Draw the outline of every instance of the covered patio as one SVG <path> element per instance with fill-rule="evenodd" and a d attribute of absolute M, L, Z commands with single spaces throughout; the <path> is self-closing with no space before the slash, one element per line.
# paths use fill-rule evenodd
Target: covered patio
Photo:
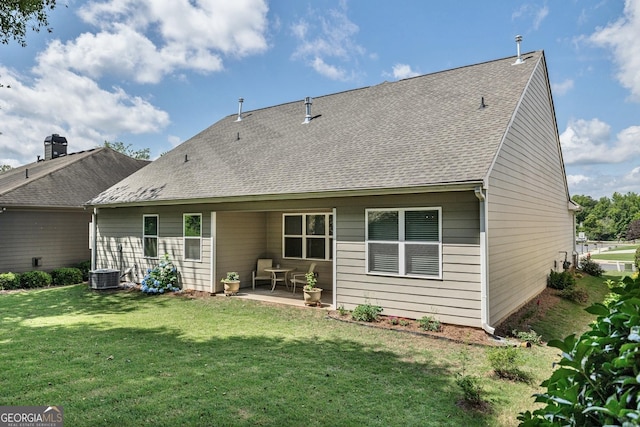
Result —
<path fill-rule="evenodd" d="M 259 285 L 255 289 L 247 288 L 241 288 L 238 294 L 233 298 L 241 298 L 273 303 L 303 307 L 305 306 L 302 291 L 301 289 L 297 289 L 295 295 L 291 290 L 287 290 L 284 286 L 277 286 L 273 293 L 270 286 L 266 285 Z M 334 309 L 333 304 L 333 293 L 329 290 L 323 290 L 321 300 L 323 309 Z M 218 294 L 221 296 L 224 294 Z"/>

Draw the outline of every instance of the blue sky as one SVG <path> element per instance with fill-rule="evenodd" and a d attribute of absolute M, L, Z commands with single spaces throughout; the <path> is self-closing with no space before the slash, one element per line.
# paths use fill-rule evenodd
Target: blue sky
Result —
<path fill-rule="evenodd" d="M 455 2 L 368 0 L 346 1 L 312 0 L 106 0 L 96 1 L 60 0 L 50 19 L 53 32 L 29 33 L 25 49 L 14 42 L 0 47 L 0 83 L 12 88 L 0 88 L 0 164 L 18 165 L 32 162 L 43 153 L 43 139 L 54 132 L 68 137 L 70 152 L 93 148 L 107 140 L 150 149 L 154 159 L 225 116 L 237 112 L 239 96 L 244 98 L 245 111 L 375 84 L 515 55 L 515 34 L 523 35 L 522 51 L 545 50 L 570 192 L 598 197 L 640 190 L 640 0 L 494 1 L 459 1 Z"/>

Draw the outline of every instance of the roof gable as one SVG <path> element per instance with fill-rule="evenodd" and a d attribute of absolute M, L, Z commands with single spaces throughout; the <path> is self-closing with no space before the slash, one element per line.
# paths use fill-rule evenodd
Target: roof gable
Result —
<path fill-rule="evenodd" d="M 328 193 L 374 189 L 415 188 L 426 186 L 481 182 L 485 177 L 532 72 L 543 56 L 542 51 L 525 54 L 525 62 L 515 66 L 513 57 L 354 90 L 318 97 L 312 100 L 311 123 L 303 124 L 305 113 L 304 102 L 298 101 L 243 113 L 243 121 L 236 121 L 236 114 L 227 116 L 91 201 L 92 204 L 119 204 L 225 198 L 243 196 L 287 196 L 304 193 Z"/>

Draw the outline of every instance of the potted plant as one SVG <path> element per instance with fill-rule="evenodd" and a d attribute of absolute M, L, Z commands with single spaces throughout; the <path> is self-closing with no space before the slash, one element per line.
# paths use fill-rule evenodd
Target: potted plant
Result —
<path fill-rule="evenodd" d="M 238 272 L 227 272 L 226 278 L 224 278 L 220 281 L 224 284 L 224 292 L 226 296 L 232 295 L 236 295 L 238 293 L 240 285 L 240 278 Z"/>
<path fill-rule="evenodd" d="M 304 301 L 305 305 L 312 305 L 321 306 L 321 296 L 322 288 L 316 287 L 317 279 L 314 273 L 309 272 L 305 274 L 306 283 L 307 282 L 303 288 Z"/>

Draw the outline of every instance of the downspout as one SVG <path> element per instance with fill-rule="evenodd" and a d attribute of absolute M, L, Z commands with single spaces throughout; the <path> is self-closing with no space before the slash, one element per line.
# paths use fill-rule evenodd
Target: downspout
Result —
<path fill-rule="evenodd" d="M 332 276 L 333 286 L 332 291 L 333 301 L 332 299 L 333 308 L 336 309 L 337 307 L 337 267 L 336 269 L 337 253 L 337 209 L 333 207 L 332 215 L 333 213 L 333 222 L 334 226 L 333 235 L 333 243 L 332 241 L 333 249 Z"/>
<path fill-rule="evenodd" d="M 474 189 L 475 196 L 479 199 L 479 209 L 480 219 L 479 223 L 480 231 L 480 255 L 481 277 L 480 281 L 481 291 L 481 318 L 482 328 L 488 333 L 493 335 L 496 329 L 489 325 L 489 310 L 488 287 L 487 273 L 488 271 L 488 249 L 486 236 L 487 224 L 487 216 L 486 212 L 487 208 L 486 202 L 486 196 L 481 186 L 479 186 Z"/>
<path fill-rule="evenodd" d="M 98 208 L 94 208 L 92 216 L 92 230 L 91 253 L 91 270 L 96 270 L 97 268 L 96 263 L 97 265 L 97 228 L 98 212 Z"/>

